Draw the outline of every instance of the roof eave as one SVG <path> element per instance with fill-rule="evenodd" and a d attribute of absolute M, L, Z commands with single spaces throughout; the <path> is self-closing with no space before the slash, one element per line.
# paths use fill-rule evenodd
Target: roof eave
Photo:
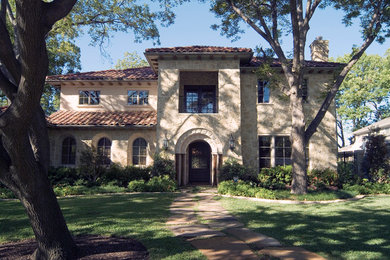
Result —
<path fill-rule="evenodd" d="M 147 128 L 151 129 L 156 127 L 156 125 L 58 125 L 48 124 L 47 127 L 50 128 L 81 128 L 85 129 L 90 128 L 106 128 L 119 129 L 117 128 L 126 129 L 132 128 L 139 129 Z"/>

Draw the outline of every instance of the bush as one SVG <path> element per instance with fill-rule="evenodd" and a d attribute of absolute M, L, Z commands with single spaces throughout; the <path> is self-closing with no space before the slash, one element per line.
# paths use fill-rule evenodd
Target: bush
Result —
<path fill-rule="evenodd" d="M 337 172 L 333 170 L 328 168 L 329 169 L 314 169 L 309 172 L 308 173 L 308 178 L 309 184 L 313 185 L 314 186 L 318 189 L 323 189 L 327 187 L 328 186 L 334 186 L 338 184 L 338 177 Z"/>
<path fill-rule="evenodd" d="M 155 154 L 154 159 L 154 163 L 151 170 L 151 175 L 152 177 L 157 176 L 163 176 L 168 175 L 171 179 L 175 179 L 176 177 L 176 175 L 174 161 L 164 158 L 159 154 Z"/>
<path fill-rule="evenodd" d="M 287 185 L 291 185 L 292 177 L 292 167 L 290 166 L 277 166 L 273 168 L 265 168 L 261 169 L 261 171 L 258 175 L 258 180 L 261 187 L 269 189 L 285 189 Z"/>
<path fill-rule="evenodd" d="M 385 140 L 385 136 L 383 135 L 370 134 L 370 135 L 364 138 L 365 142 L 365 148 L 364 159 L 362 163 L 362 167 L 363 171 L 369 179 L 371 179 L 376 182 L 375 178 L 375 174 L 381 169 L 386 169 L 390 167 L 386 163 L 386 159 L 387 149 Z"/>
<path fill-rule="evenodd" d="M 100 182 L 104 183 L 108 183 L 111 182 L 121 187 L 127 187 L 130 181 L 142 179 L 146 181 L 150 179 L 150 174 L 151 168 L 149 167 L 144 168 L 132 166 L 127 166 L 124 168 L 116 164 L 114 164 L 110 166 L 112 167 L 107 168 L 102 177 L 101 176 L 102 181 Z"/>
<path fill-rule="evenodd" d="M 135 180 L 130 182 L 128 186 L 129 191 L 134 192 L 143 192 L 147 191 L 152 192 L 172 192 L 176 191 L 177 187 L 176 182 L 173 180 L 167 175 L 163 176 L 158 176 L 152 177 L 149 181 L 145 182 L 144 180 Z"/>
<path fill-rule="evenodd" d="M 276 197 L 275 193 L 271 190 L 270 190 L 263 188 L 259 188 L 256 194 L 255 195 L 256 198 L 272 199 L 276 199 Z"/>
<path fill-rule="evenodd" d="M 69 185 L 74 185 L 74 184 L 79 178 L 76 168 L 60 167 L 54 168 L 56 167 L 50 167 L 48 173 L 48 177 L 52 185 L 60 185 L 64 186 Z"/>
<path fill-rule="evenodd" d="M 144 180 L 132 180 L 134 181 L 130 181 L 128 185 L 128 190 L 131 192 L 144 192 L 148 189 L 146 189 L 146 185 Z"/>
<path fill-rule="evenodd" d="M 348 185 L 348 184 L 344 186 L 344 190 L 358 193 L 359 194 L 365 195 L 372 194 L 390 194 L 390 184 L 388 183 L 373 183 L 367 182 L 360 185 Z"/>
<path fill-rule="evenodd" d="M 218 193 L 223 194 L 231 195 L 234 196 L 238 196 L 255 197 L 256 192 L 257 193 L 258 189 L 254 183 L 250 182 L 245 182 L 240 180 L 237 182 L 231 181 L 233 180 L 227 180 L 229 181 L 224 181 L 218 184 Z"/>
<path fill-rule="evenodd" d="M 15 194 L 10 190 L 4 186 L 0 183 L 0 199 L 7 199 L 16 198 Z"/>
<path fill-rule="evenodd" d="M 220 171 L 219 178 L 219 182 L 230 180 L 235 180 L 233 179 L 237 178 L 244 181 L 258 182 L 257 178 L 256 177 L 256 173 L 254 170 L 244 166 L 240 164 L 237 161 L 230 159 L 225 162 Z"/>
<path fill-rule="evenodd" d="M 354 173 L 354 166 L 353 162 L 338 162 L 337 172 L 338 176 L 338 181 L 337 186 L 340 188 L 342 188 L 344 184 L 355 184 L 359 181 L 359 177 Z"/>
<path fill-rule="evenodd" d="M 92 186 L 97 185 L 100 178 L 104 175 L 106 168 L 107 170 L 107 165 L 102 164 L 108 159 L 106 157 L 100 154 L 94 149 L 88 147 L 81 152 L 80 161 L 80 166 L 78 170 L 80 177 L 88 182 L 88 186 Z"/>

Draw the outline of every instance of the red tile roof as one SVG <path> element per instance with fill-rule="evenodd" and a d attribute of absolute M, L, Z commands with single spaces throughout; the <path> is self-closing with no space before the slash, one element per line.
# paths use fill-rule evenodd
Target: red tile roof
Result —
<path fill-rule="evenodd" d="M 113 70 L 95 71 L 89 72 L 77 73 L 62 75 L 55 75 L 49 76 L 45 79 L 49 82 L 55 81 L 70 80 L 106 80 L 125 81 L 148 80 L 157 80 L 158 76 L 150 67 L 143 67 L 139 68 L 133 68 L 122 70 Z"/>
<path fill-rule="evenodd" d="M 74 111 L 70 111 L 60 110 L 47 117 L 48 125 L 51 126 L 146 126 L 148 127 L 156 125 L 157 121 L 157 116 L 155 111 L 128 111 L 108 112 L 102 111 L 96 112 Z"/>
<path fill-rule="evenodd" d="M 307 67 L 311 67 L 316 68 L 314 67 L 323 68 L 333 68 L 338 67 L 346 65 L 342 63 L 326 62 L 322 62 L 309 60 L 305 60 L 305 64 Z M 253 57 L 250 62 L 251 63 L 242 65 L 242 67 L 257 67 L 261 65 L 265 62 L 265 59 L 257 57 Z M 281 67 L 281 62 L 277 59 L 271 59 L 271 67 Z"/>
<path fill-rule="evenodd" d="M 150 48 L 145 50 L 146 55 L 147 54 L 154 53 L 203 53 L 201 52 L 208 53 L 246 53 L 244 52 L 251 53 L 253 49 L 247 48 L 226 47 L 208 46 L 186 46 L 184 47 L 180 47 L 158 48 Z"/>

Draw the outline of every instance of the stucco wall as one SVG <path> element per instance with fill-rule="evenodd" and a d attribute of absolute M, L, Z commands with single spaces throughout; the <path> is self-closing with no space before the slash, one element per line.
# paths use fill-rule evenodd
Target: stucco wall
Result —
<path fill-rule="evenodd" d="M 74 82 L 75 85 L 69 83 L 61 85 L 60 108 L 62 110 L 87 111 L 120 111 L 143 110 L 157 110 L 157 82 L 131 82 L 133 83 L 126 82 L 122 83 L 114 82 L 111 83 L 107 82 L 101 81 L 99 82 L 86 82 L 82 83 Z M 128 90 L 149 90 L 149 105 L 128 105 Z M 79 105 L 79 92 L 85 90 L 100 90 L 100 105 Z"/>
<path fill-rule="evenodd" d="M 62 142 L 67 137 L 73 137 L 76 141 L 76 166 L 80 161 L 81 152 L 85 149 L 86 145 L 96 147 L 99 140 L 104 137 L 110 139 L 112 143 L 111 150 L 111 158 L 112 162 L 117 163 L 123 166 L 132 165 L 132 144 L 136 138 L 141 137 L 145 139 L 148 143 L 147 152 L 147 165 L 153 164 L 153 156 L 155 152 L 156 135 L 155 129 L 102 129 L 60 129 L 49 129 L 51 162 L 51 166 L 62 166 L 61 162 Z"/>
<path fill-rule="evenodd" d="M 169 139 L 169 148 L 167 152 L 173 157 L 179 138 L 189 131 L 196 129 L 203 129 L 214 134 L 213 138 L 217 147 L 211 147 L 220 154 L 223 154 L 225 159 L 228 157 L 233 157 L 241 161 L 241 126 L 240 117 L 241 113 L 240 80 L 239 61 L 234 59 L 228 60 L 164 60 L 159 61 L 159 80 L 157 116 L 158 120 L 157 131 L 158 149 L 162 147 L 162 143 L 164 139 Z M 179 113 L 179 88 L 185 84 L 194 85 L 212 85 L 217 83 L 218 109 L 218 113 L 201 114 Z M 236 141 L 236 149 L 233 151 L 229 149 L 228 144 L 230 135 L 232 135 Z M 189 73 L 191 72 L 206 72 L 207 77 L 203 77 L 202 73 Z"/>
<path fill-rule="evenodd" d="M 291 129 L 291 114 L 289 104 L 289 98 L 280 91 L 280 87 L 276 86 L 270 86 L 270 102 L 257 104 L 257 76 L 249 72 L 241 73 L 242 101 L 242 116 L 242 133 L 244 162 L 247 166 L 258 167 L 258 136 L 262 135 L 279 136 L 289 136 Z M 331 168 L 336 169 L 337 165 L 337 150 L 336 133 L 335 106 L 332 105 L 320 125 L 317 132 L 314 134 L 309 143 L 309 154 L 310 158 L 309 165 L 309 169 L 318 168 Z M 304 76 L 308 81 L 308 98 L 304 105 L 305 109 L 306 119 L 308 123 L 313 119 L 320 106 L 324 96 L 324 92 L 329 83 L 334 75 L 315 72 Z M 252 108 L 257 107 L 257 109 Z"/>

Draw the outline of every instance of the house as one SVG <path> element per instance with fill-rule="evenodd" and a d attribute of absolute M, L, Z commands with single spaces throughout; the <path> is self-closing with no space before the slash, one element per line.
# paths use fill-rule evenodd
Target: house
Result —
<path fill-rule="evenodd" d="M 136 68 L 123 70 L 111 70 L 52 76 L 47 77 L 47 83 L 60 88 L 60 110 L 49 117 L 49 133 L 53 166 L 74 166 L 79 163 L 81 151 L 88 145 L 94 147 L 108 158 L 106 163 L 114 162 L 123 165 L 134 165 L 143 166 L 153 164 L 153 154 L 162 152 L 175 161 L 177 180 L 180 185 L 197 182 L 216 184 L 218 171 L 226 159 L 233 158 L 247 166 L 258 168 L 291 164 L 291 143 L 289 139 L 291 124 L 291 117 L 288 100 L 278 87 L 257 76 L 254 71 L 262 64 L 262 60 L 253 56 L 253 51 L 248 48 L 214 47 L 206 46 L 191 46 L 189 47 L 158 48 L 146 49 L 145 56 L 151 67 Z M 318 38 L 312 45 L 312 55 L 316 60 L 306 61 L 305 86 L 305 110 L 308 120 L 312 119 L 319 107 L 328 84 L 334 80 L 334 70 L 339 68 L 340 64 L 327 62 L 327 41 Z M 309 168 L 335 168 L 337 163 L 337 153 L 335 107 L 332 106 L 307 147 Z M 271 66 L 277 73 L 281 73 L 280 63 L 275 59 Z"/>

